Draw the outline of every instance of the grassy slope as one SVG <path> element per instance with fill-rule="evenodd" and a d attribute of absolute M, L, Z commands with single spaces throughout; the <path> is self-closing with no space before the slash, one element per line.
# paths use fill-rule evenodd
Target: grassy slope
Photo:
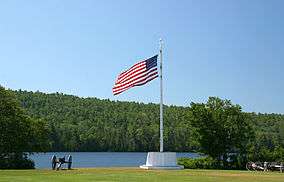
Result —
<path fill-rule="evenodd" d="M 161 181 L 170 181 L 174 182 L 178 181 L 207 182 L 252 182 L 277 182 L 284 181 L 284 174 L 273 172 L 273 173 L 238 171 L 205 170 L 191 170 L 169 171 L 151 171 L 143 170 L 136 168 L 96 168 L 92 169 L 75 169 L 70 171 L 64 170 L 60 171 L 44 170 L 0 170 L 0 181 L 42 181 L 65 181 L 67 182 L 74 181 L 78 182 L 83 181 L 99 181 L 103 182 L 114 181 L 121 181 L 125 182 L 130 181 L 152 181 L 156 182 Z"/>

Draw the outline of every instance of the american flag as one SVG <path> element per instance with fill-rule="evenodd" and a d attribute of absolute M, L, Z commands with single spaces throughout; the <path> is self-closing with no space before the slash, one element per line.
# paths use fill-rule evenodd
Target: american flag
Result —
<path fill-rule="evenodd" d="M 143 61 L 137 63 L 132 66 L 132 67 L 125 71 L 120 74 L 119 75 L 112 90 L 114 95 L 120 94 L 121 93 L 127 90 L 132 87 L 139 86 L 143 85 L 154 79 L 158 77 L 157 63 L 157 59 L 158 55 L 156 55 L 152 57 Z"/>

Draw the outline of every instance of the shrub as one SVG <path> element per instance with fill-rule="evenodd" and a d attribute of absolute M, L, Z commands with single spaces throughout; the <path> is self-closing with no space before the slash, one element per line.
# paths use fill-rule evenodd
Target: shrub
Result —
<path fill-rule="evenodd" d="M 27 154 L 25 153 L 11 153 L 3 157 L 3 155 L 0 159 L 0 169 L 34 169 L 35 167 L 34 162 L 28 158 Z"/>
<path fill-rule="evenodd" d="M 198 158 L 194 159 L 190 158 L 179 158 L 178 160 L 178 164 L 184 166 L 184 168 L 189 169 L 216 169 L 220 168 L 217 161 L 213 159 L 210 157 L 201 157 L 203 158 Z"/>

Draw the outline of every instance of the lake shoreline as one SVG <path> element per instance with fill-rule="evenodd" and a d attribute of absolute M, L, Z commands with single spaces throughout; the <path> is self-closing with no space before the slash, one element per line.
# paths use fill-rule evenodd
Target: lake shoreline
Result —
<path fill-rule="evenodd" d="M 145 164 L 147 156 L 147 152 L 51 152 L 49 153 L 36 153 L 28 156 L 29 158 L 35 162 L 35 167 L 38 169 L 47 168 L 51 168 L 51 159 L 54 154 L 57 157 L 64 157 L 64 155 L 67 160 L 67 156 L 70 155 L 72 156 L 72 168 L 80 168 L 103 167 L 136 167 Z M 200 157 L 200 155 L 196 153 L 177 153 L 177 158 L 185 157 L 194 158 Z"/>

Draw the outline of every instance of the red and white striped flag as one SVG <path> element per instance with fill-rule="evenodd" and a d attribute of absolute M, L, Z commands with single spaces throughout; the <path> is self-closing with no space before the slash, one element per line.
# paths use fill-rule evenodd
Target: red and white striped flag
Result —
<path fill-rule="evenodd" d="M 143 85 L 154 79 L 158 77 L 157 63 L 157 59 L 158 55 L 156 55 L 148 59 L 137 63 L 127 70 L 121 73 L 118 77 L 112 90 L 114 95 L 120 94 L 121 93 L 132 87 L 139 86 Z"/>

